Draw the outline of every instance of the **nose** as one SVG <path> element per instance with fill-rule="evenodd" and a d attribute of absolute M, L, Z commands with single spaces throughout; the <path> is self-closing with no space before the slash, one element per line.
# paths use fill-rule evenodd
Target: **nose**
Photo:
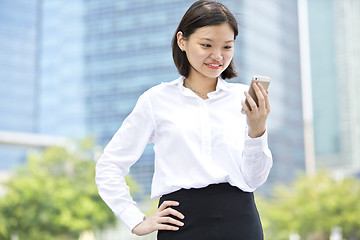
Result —
<path fill-rule="evenodd" d="M 221 61 L 223 57 L 222 58 L 222 54 L 221 50 L 217 49 L 214 49 L 214 50 L 211 55 L 211 58 L 216 61 Z"/>

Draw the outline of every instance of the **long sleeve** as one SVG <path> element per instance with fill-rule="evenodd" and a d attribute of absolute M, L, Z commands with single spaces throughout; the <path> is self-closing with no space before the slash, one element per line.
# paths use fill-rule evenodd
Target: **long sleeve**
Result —
<path fill-rule="evenodd" d="M 155 127 L 151 106 L 148 96 L 144 93 L 139 99 L 131 114 L 126 118 L 122 125 L 105 148 L 103 154 L 96 164 L 96 182 L 100 196 L 112 210 L 127 226 L 131 230 L 144 219 L 145 216 L 138 208 L 130 195 L 129 188 L 126 184 L 124 176 L 128 174 L 130 167 L 139 159 L 148 143 L 152 141 Z"/>
<path fill-rule="evenodd" d="M 246 117 L 239 111 L 243 97 L 240 93 L 248 89 L 248 85 L 229 83 L 219 79 L 216 91 L 208 94 L 209 99 L 202 99 L 189 89 L 183 86 L 184 76 L 171 82 L 162 83 L 146 91 L 139 99 L 133 111 L 126 119 L 123 124 L 105 149 L 103 155 L 96 165 L 96 181 L 101 197 L 113 211 L 127 226 L 131 230 L 144 219 L 144 215 L 137 207 L 129 193 L 129 189 L 125 182 L 124 177 L 129 171 L 130 167 L 139 159 L 148 142 L 154 142 L 154 171 L 151 188 L 151 198 L 156 199 L 164 195 L 181 189 L 200 188 L 212 184 L 228 182 L 246 192 L 251 192 L 266 181 L 272 164 L 272 156 L 267 144 L 267 131 L 259 138 L 250 138 L 246 129 Z"/>
<path fill-rule="evenodd" d="M 247 130 L 245 136 L 245 141 L 243 153 L 243 160 L 241 164 L 241 169 L 246 182 L 249 187 L 254 189 L 258 187 L 264 183 L 268 177 L 271 168 L 273 163 L 271 151 L 269 150 L 267 140 L 268 136 L 267 135 L 267 129 L 264 134 L 260 137 L 256 138 L 250 138 Z"/>

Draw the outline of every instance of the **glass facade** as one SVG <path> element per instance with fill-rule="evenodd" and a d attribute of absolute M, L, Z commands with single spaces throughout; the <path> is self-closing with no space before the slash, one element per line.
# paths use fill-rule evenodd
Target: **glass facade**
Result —
<path fill-rule="evenodd" d="M 301 77 L 300 71 L 299 38 L 298 34 L 297 1 L 293 0 L 289 1 L 271 1 L 261 0 L 253 1 L 249 0 L 237 1 L 234 0 L 229 2 L 229 6 L 238 16 L 240 24 L 239 44 L 235 58 L 238 67 L 239 77 L 239 81 L 249 85 L 252 75 L 264 75 L 273 78 L 269 87 L 269 96 L 271 107 L 271 112 L 268 119 L 269 139 L 269 146 L 273 154 L 274 161 L 274 165 L 269 177 L 268 183 L 277 182 L 287 182 L 294 179 L 297 171 L 303 171 L 305 167 L 304 157 L 304 136 L 302 110 Z"/>
<path fill-rule="evenodd" d="M 193 1 L 107 1 L 94 0 L 86 2 L 85 78 L 87 82 L 86 93 L 86 104 L 88 129 L 97 136 L 101 144 L 106 144 L 125 118 L 131 111 L 141 93 L 160 82 L 175 79 L 178 75 L 172 60 L 170 42 L 176 28 L 187 8 L 191 5 Z M 270 146 L 274 155 L 275 164 L 270 180 L 285 181 L 292 180 L 297 170 L 304 170 L 304 156 L 301 96 L 301 89 L 298 41 L 297 12 L 297 1 L 278 2 L 260 1 L 243 1 L 228 0 L 223 2 L 234 12 L 240 23 L 240 30 L 239 37 L 236 43 L 236 53 L 235 60 L 240 76 L 235 81 L 249 83 L 252 75 L 256 74 L 269 75 L 273 80 L 270 89 L 271 93 L 272 111 L 269 121 Z M 140 160 L 131 168 L 131 173 L 145 188 L 148 194 L 153 170 L 153 153 L 150 145 Z"/>
<path fill-rule="evenodd" d="M 113 1 L 94 0 L 85 2 L 86 13 L 85 18 L 86 27 L 85 40 L 85 78 L 87 83 L 85 88 L 87 125 L 88 130 L 96 136 L 99 144 L 104 145 L 109 141 L 127 115 L 131 112 L 139 96 L 149 88 L 160 83 L 176 79 L 178 75 L 171 56 L 171 39 L 182 16 L 190 5 L 191 1 L 145 1 L 141 0 L 131 1 Z M 150 144 L 141 158 L 131 169 L 131 174 L 138 183 L 142 185 L 145 194 L 149 194 L 154 168 L 154 153 Z"/>
<path fill-rule="evenodd" d="M 88 128 L 98 136 L 101 144 L 105 144 L 110 140 L 109 136 L 113 135 L 123 120 L 130 112 L 134 106 L 138 97 L 147 89 L 163 81 L 169 81 L 178 77 L 172 60 L 170 42 L 180 17 L 186 7 L 183 1 L 159 1 L 155 2 L 145 1 L 94 1 L 86 1 L 86 13 L 85 20 L 86 24 L 85 45 L 85 78 L 87 83 L 86 92 L 87 118 Z"/>
<path fill-rule="evenodd" d="M 321 0 L 317 1 L 308 1 L 310 44 L 311 60 L 314 115 L 314 129 L 315 151 L 316 164 L 317 168 L 343 169 L 347 172 L 360 172 L 360 152 L 359 148 L 360 142 L 360 98 L 358 94 L 360 90 L 360 85 L 358 80 L 360 76 L 360 56 L 359 52 L 360 32 L 358 25 L 360 21 L 360 2 L 356 0 L 343 1 L 341 0 Z"/>
<path fill-rule="evenodd" d="M 339 0 L 334 0 L 335 36 L 336 55 L 335 56 L 337 68 L 336 76 L 337 78 L 337 85 L 339 96 L 338 113 L 340 121 L 340 144 L 343 157 L 340 161 L 337 158 L 335 168 L 342 166 L 347 170 L 360 176 L 360 98 L 359 94 L 360 90 L 360 49 L 359 45 L 360 39 L 360 30 L 359 26 L 360 20 L 360 1 L 356 0 L 343 1 Z"/>
<path fill-rule="evenodd" d="M 36 108 L 27 108 L 32 114 L 36 114 L 37 132 L 74 137 L 93 135 L 99 145 L 105 146 L 133 108 L 139 96 L 146 90 L 159 83 L 176 79 L 178 75 L 171 56 L 171 39 L 184 13 L 194 1 L 185 0 L 163 1 L 129 0 L 116 1 L 110 0 L 77 0 L 65 5 L 61 0 L 42 0 L 41 26 L 33 26 L 33 31 L 38 30 L 40 36 L 38 56 L 29 56 L 29 59 L 38 59 L 38 76 L 36 81 L 37 93 L 36 98 L 39 103 Z M 239 34 L 236 44 L 234 61 L 240 76 L 232 81 L 248 83 L 254 74 L 271 76 L 270 95 L 272 111 L 268 121 L 269 131 L 269 143 L 274 156 L 274 166 L 269 181 L 287 181 L 293 179 L 295 171 L 304 169 L 303 131 L 302 125 L 297 16 L 297 1 L 276 1 L 224 0 L 223 2 L 236 16 L 239 22 Z M 142 157 L 131 169 L 131 174 L 144 190 L 143 194 L 149 194 L 153 171 L 154 153 L 150 144 Z"/>
<path fill-rule="evenodd" d="M 38 111 L 39 113 L 39 133 L 64 136 L 75 138 L 83 137 L 87 134 L 86 130 L 85 117 L 84 82 L 84 54 L 83 55 L 84 47 L 84 29 L 83 0 L 77 0 L 71 1 L 71 4 L 64 4 L 64 2 L 59 0 L 42 0 L 41 42 L 41 49 L 39 50 L 40 60 L 39 76 L 40 88 L 39 94 L 40 104 Z"/>
<path fill-rule="evenodd" d="M 2 0 L 0 3 L 0 130 L 11 131 L 33 132 L 38 130 L 37 120 L 38 116 L 37 108 L 38 102 L 38 85 L 36 69 L 37 69 L 37 51 L 39 8 L 37 1 L 12 0 Z M 0 169 L 11 169 L 24 161 L 25 151 L 23 148 L 4 146 L 0 146 Z"/>
<path fill-rule="evenodd" d="M 322 1 L 308 2 L 309 26 L 311 61 L 312 75 L 311 73 L 313 94 L 312 93 L 313 100 L 314 134 L 314 142 L 315 156 L 339 156 L 340 152 L 340 122 L 338 112 L 339 102 L 337 88 L 335 53 L 335 46 L 334 31 L 333 0 L 329 1 Z"/>

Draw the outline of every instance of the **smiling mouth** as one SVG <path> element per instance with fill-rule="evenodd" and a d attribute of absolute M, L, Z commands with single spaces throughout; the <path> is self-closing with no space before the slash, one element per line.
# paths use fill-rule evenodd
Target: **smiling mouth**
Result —
<path fill-rule="evenodd" d="M 214 69 L 218 69 L 223 65 L 219 64 L 214 64 L 210 63 L 212 64 L 205 63 L 205 66 L 206 64 L 209 68 Z"/>

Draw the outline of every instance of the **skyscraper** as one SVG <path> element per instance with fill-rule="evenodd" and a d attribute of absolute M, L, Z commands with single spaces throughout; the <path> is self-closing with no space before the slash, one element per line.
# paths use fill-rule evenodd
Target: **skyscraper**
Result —
<path fill-rule="evenodd" d="M 92 0 L 84 3 L 86 7 L 85 20 L 86 27 L 85 40 L 85 74 L 84 78 L 86 83 L 86 119 L 88 131 L 95 134 L 100 144 L 105 145 L 110 139 L 126 117 L 132 110 L 138 98 L 144 91 L 157 84 L 175 79 L 178 75 L 171 56 L 171 39 L 183 13 L 191 1 L 145 1 L 141 0 L 129 1 L 114 1 Z M 131 173 L 137 182 L 144 186 L 145 193 L 149 194 L 154 166 L 154 154 L 150 145 L 141 158 L 131 169 Z"/>
<path fill-rule="evenodd" d="M 338 0 L 320 1 L 308 1 L 311 73 L 312 83 L 312 92 L 314 111 L 314 135 L 316 168 L 328 168 L 345 173 L 358 173 L 360 169 L 360 153 L 359 149 L 360 141 L 360 97 L 357 95 L 360 90 L 359 80 L 360 72 L 360 52 L 359 48 L 360 32 L 358 25 L 360 21 L 360 2 L 350 0 L 344 1 Z"/>
<path fill-rule="evenodd" d="M 104 145 L 120 125 L 119 119 L 124 119 L 132 109 L 138 96 L 148 88 L 163 81 L 170 81 L 178 76 L 171 57 L 170 41 L 180 19 L 192 1 L 173 1 L 151 2 L 138 0 L 129 2 L 95 1 L 88 2 L 86 18 L 87 27 L 86 68 L 86 78 L 88 82 L 87 106 L 91 111 L 87 118 L 91 128 L 100 138 Z M 234 81 L 249 83 L 251 76 L 256 74 L 269 75 L 273 80 L 270 87 L 270 97 L 272 106 L 272 112 L 269 119 L 269 142 L 274 155 L 275 163 L 270 179 L 277 181 L 287 181 L 293 179 L 297 170 L 304 170 L 304 156 L 301 96 L 300 65 L 299 60 L 297 16 L 297 2 L 240 1 L 222 1 L 235 13 L 240 23 L 240 31 L 237 43 L 235 60 L 240 76 Z M 153 169 L 153 153 L 149 148 L 139 162 L 135 164 L 131 171 L 142 182 L 149 186 Z"/>
<path fill-rule="evenodd" d="M 40 37 L 38 53 L 37 83 L 38 89 L 36 114 L 37 132 L 73 137 L 92 135 L 96 137 L 98 144 L 104 146 L 110 139 L 134 106 L 138 97 L 147 89 L 159 83 L 172 80 L 179 77 L 171 56 L 171 40 L 178 24 L 186 10 L 194 1 L 184 0 L 171 1 L 167 0 L 158 1 L 134 0 L 115 1 L 109 0 L 72 1 L 70 5 L 58 0 L 42 0 L 41 5 L 41 23 L 37 29 Z M 295 171 L 304 169 L 303 133 L 302 122 L 297 17 L 297 8 L 296 1 L 274 1 L 226 0 L 222 1 L 236 15 L 240 24 L 234 59 L 240 76 L 235 81 L 249 84 L 252 74 L 269 75 L 273 79 L 270 88 L 270 98 L 272 109 L 268 122 L 269 132 L 269 144 L 274 156 L 274 167 L 269 181 L 287 181 L 293 179 Z M 153 170 L 154 155 L 150 145 L 141 158 L 131 169 L 131 173 L 137 182 L 144 186 L 145 194 L 149 193 Z"/>
<path fill-rule="evenodd" d="M 337 72 L 336 76 L 338 81 L 339 97 L 338 113 L 340 117 L 340 145 L 342 150 L 345 155 L 344 157 L 348 162 L 339 161 L 344 167 L 344 172 L 351 172 L 360 175 L 360 98 L 359 94 L 360 90 L 360 48 L 359 44 L 360 40 L 360 2 L 356 0 L 346 0 L 348 1 L 334 0 L 334 11 L 335 39 L 336 53 L 335 57 L 337 66 Z"/>
<path fill-rule="evenodd" d="M 39 42 L 41 46 L 39 50 L 39 56 L 40 66 L 38 70 L 39 91 L 38 96 L 40 103 L 38 107 L 38 116 L 39 133 L 46 134 L 65 136 L 72 138 L 80 138 L 88 135 L 85 119 L 85 96 L 84 59 L 84 8 L 82 0 L 75 0 L 68 4 L 64 4 L 64 2 L 59 0 L 43 0 L 41 8 L 42 21 L 41 21 L 39 34 L 41 38 Z"/>
<path fill-rule="evenodd" d="M 253 1 L 249 0 L 235 1 L 229 1 L 229 6 L 234 13 L 238 16 L 240 26 L 239 39 L 239 45 L 236 51 L 235 61 L 237 65 L 239 73 L 239 81 L 249 85 L 252 75 L 265 75 L 272 78 L 269 88 L 269 96 L 271 108 L 271 112 L 268 119 L 269 141 L 269 145 L 274 157 L 274 165 L 269 177 L 269 182 L 287 182 L 293 180 L 296 176 L 296 172 L 305 170 L 304 153 L 304 136 L 303 127 L 301 82 L 299 48 L 298 24 L 297 11 L 297 0 L 285 1 L 271 1 L 261 0 Z"/>
<path fill-rule="evenodd" d="M 39 102 L 37 95 L 39 86 L 38 83 L 37 68 L 38 64 L 37 60 L 38 40 L 38 26 L 40 10 L 38 1 L 8 0 L 4 0 L 0 2 L 0 130 L 31 132 L 37 131 L 38 127 L 38 117 L 37 106 Z M 10 169 L 22 163 L 25 156 L 25 149 L 16 147 L 0 146 L 0 169 Z"/>

